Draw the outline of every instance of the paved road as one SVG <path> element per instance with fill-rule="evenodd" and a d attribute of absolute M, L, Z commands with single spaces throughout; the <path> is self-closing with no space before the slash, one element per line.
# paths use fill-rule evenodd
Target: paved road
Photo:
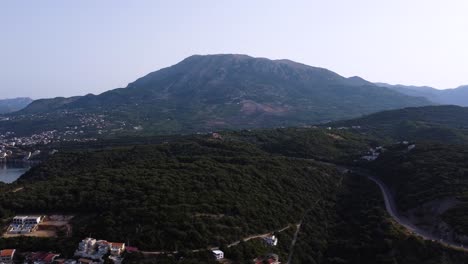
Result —
<path fill-rule="evenodd" d="M 429 232 L 418 227 L 412 223 L 405 217 L 399 214 L 392 194 L 387 186 L 378 178 L 372 175 L 366 173 L 358 172 L 369 179 L 378 185 L 382 193 L 385 202 L 385 206 L 387 211 L 394 220 L 404 227 L 413 234 L 418 236 L 425 240 L 437 241 L 438 242 L 445 246 L 464 251 L 468 251 L 468 249 L 463 247 L 459 244 L 449 241 L 444 241 L 439 237 L 434 235 Z"/>
<path fill-rule="evenodd" d="M 420 228 L 415 225 L 405 217 L 399 214 L 392 194 L 386 184 L 377 177 L 371 174 L 366 170 L 364 170 L 357 168 L 348 167 L 328 162 L 320 161 L 312 159 L 308 159 L 316 162 L 336 167 L 341 173 L 346 173 L 352 171 L 358 174 L 366 177 L 378 185 L 382 193 L 384 200 L 386 209 L 389 214 L 394 220 L 413 234 L 420 237 L 425 240 L 437 241 L 439 243 L 445 246 L 455 249 L 463 251 L 468 252 L 468 248 L 464 247 L 464 246 L 454 242 L 450 241 L 445 241 L 440 237 L 436 236 L 429 232 Z"/>

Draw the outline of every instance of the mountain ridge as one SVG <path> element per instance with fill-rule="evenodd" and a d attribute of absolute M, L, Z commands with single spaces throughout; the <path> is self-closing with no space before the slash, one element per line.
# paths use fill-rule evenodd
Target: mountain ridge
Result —
<path fill-rule="evenodd" d="M 256 58 L 245 55 L 217 54 L 219 55 L 197 55 L 191 56 L 174 65 L 150 73 L 130 83 L 124 88 L 119 88 L 96 95 L 91 94 L 79 97 L 46 99 L 36 101 L 15 115 L 61 112 L 104 114 L 134 126 L 143 126 L 146 130 L 169 133 L 208 131 L 220 129 L 257 128 L 266 127 L 298 126 L 356 117 L 378 111 L 413 106 L 431 105 L 429 100 L 408 96 L 373 84 L 359 77 L 346 78 L 327 69 L 310 66 L 288 60 L 272 60 L 264 58 Z"/>
<path fill-rule="evenodd" d="M 374 83 L 378 86 L 385 87 L 393 90 L 410 96 L 423 97 L 433 102 L 438 104 L 455 105 L 464 106 L 468 106 L 468 85 L 461 85 L 456 88 L 444 89 L 438 89 L 428 86 L 410 86 L 398 84 L 397 85 L 393 85 L 385 83 Z"/>

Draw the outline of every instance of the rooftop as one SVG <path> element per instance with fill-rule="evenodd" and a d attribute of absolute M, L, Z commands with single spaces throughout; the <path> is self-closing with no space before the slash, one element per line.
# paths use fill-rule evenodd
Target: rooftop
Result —
<path fill-rule="evenodd" d="M 16 250 L 14 249 L 3 249 L 5 250 L 0 250 L 0 257 L 9 257 L 13 256 Z"/>

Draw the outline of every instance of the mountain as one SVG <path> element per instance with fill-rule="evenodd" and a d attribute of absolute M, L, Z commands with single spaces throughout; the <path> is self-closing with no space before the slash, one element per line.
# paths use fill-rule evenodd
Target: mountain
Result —
<path fill-rule="evenodd" d="M 368 115 L 360 118 L 332 123 L 330 125 L 337 127 L 359 127 L 362 132 L 372 134 L 379 138 L 385 138 L 393 140 L 432 141 L 447 143 L 468 143 L 468 107 L 464 107 L 448 105 L 436 106 L 413 107 L 402 109 L 385 111 Z"/>
<path fill-rule="evenodd" d="M 108 91 L 99 95 L 88 95 L 79 97 L 38 100 L 16 115 L 39 114 L 43 115 L 53 113 L 54 119 L 62 114 L 67 113 L 59 123 L 70 122 L 72 113 L 103 115 L 111 122 L 123 124 L 127 126 L 114 129 L 125 129 L 141 126 L 145 132 L 170 133 L 208 131 L 219 129 L 230 129 L 264 127 L 293 126 L 350 118 L 382 110 L 431 104 L 428 100 L 404 95 L 388 89 L 377 86 L 358 77 L 346 78 L 326 69 L 313 67 L 287 60 L 271 60 L 263 58 L 255 58 L 244 55 L 194 55 L 175 65 L 149 74 L 131 83 L 127 87 Z"/>
<path fill-rule="evenodd" d="M 423 97 L 435 103 L 442 104 L 448 104 L 464 106 L 468 106 L 468 85 L 462 86 L 457 87 L 459 88 L 441 90 L 426 86 L 414 86 L 396 85 L 392 85 L 384 83 L 375 83 L 379 86 L 388 88 L 393 90 L 410 96 Z"/>
<path fill-rule="evenodd" d="M 29 104 L 33 101 L 31 98 L 16 98 L 12 99 L 4 99 L 0 100 L 0 114 L 8 113 L 20 110 L 27 106 Z"/>

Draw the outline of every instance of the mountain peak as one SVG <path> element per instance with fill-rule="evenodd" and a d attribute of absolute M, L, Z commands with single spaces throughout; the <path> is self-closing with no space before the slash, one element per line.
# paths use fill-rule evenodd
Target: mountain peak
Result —
<path fill-rule="evenodd" d="M 244 128 L 301 125 L 354 117 L 382 110 L 410 106 L 417 106 L 430 104 L 427 100 L 407 96 L 373 85 L 359 77 L 346 78 L 327 69 L 314 67 L 288 60 L 273 60 L 238 54 L 216 54 L 214 55 L 193 55 L 174 65 L 151 73 L 131 83 L 125 88 L 115 89 L 96 96 L 84 96 L 71 99 L 60 99 L 36 102 L 22 113 L 32 113 L 48 111 L 106 113 L 106 115 L 131 116 L 136 119 L 124 121 L 136 126 L 149 126 L 159 131 L 173 132 L 202 131 L 224 128 Z"/>

